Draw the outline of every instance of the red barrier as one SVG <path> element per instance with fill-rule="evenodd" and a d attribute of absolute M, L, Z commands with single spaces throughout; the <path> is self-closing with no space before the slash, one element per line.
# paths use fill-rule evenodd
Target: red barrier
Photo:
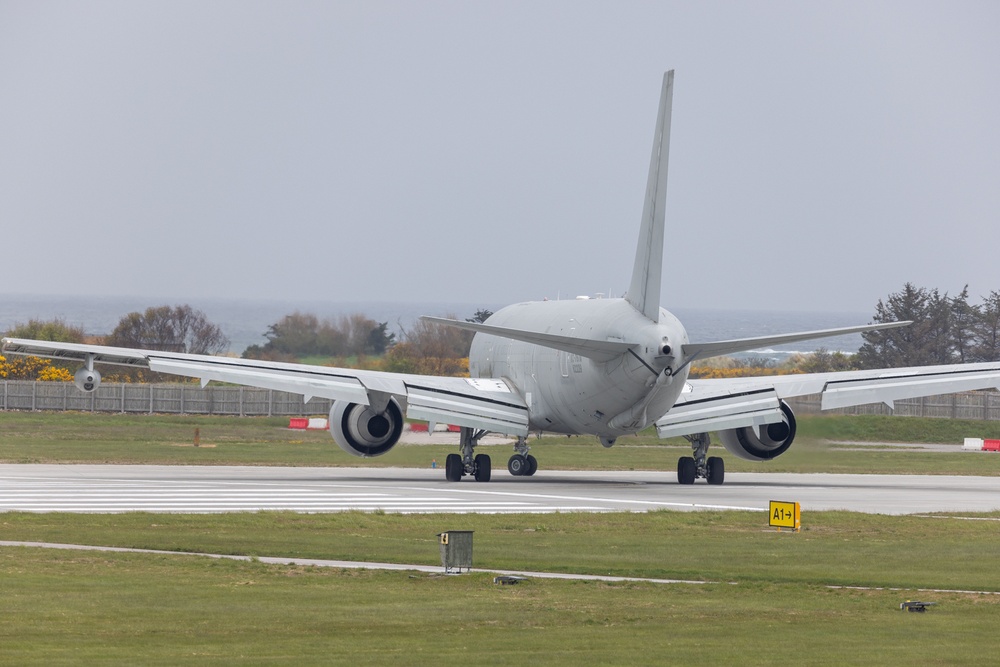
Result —
<path fill-rule="evenodd" d="M 1000 452 L 1000 440 L 994 439 L 984 439 L 983 444 L 983 451 L 993 451 Z"/>
<path fill-rule="evenodd" d="M 289 429 L 299 429 L 304 430 L 308 428 L 308 418 L 290 418 L 289 423 Z"/>

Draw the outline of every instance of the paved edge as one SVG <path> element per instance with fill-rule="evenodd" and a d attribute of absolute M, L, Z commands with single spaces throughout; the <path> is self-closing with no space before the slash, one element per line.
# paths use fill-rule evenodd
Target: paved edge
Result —
<path fill-rule="evenodd" d="M 241 555 L 201 553 L 103 546 L 0 540 L 0 547 L 18 547 L 111 552 L 179 556 L 190 556 L 243 561 L 253 561 L 278 565 L 299 565 L 351 569 L 363 569 L 401 571 L 415 571 L 434 574 L 444 574 L 443 566 L 430 566 L 424 565 L 294 558 L 288 557 L 254 557 Z M 473 568 L 478 572 L 484 572 L 502 576 L 513 576 L 527 578 L 615 582 L 641 582 L 661 584 L 678 584 L 701 585 L 716 583 L 708 581 L 645 578 L 563 573 L 516 571 L 483 568 Z"/>
<path fill-rule="evenodd" d="M 215 554 L 101 546 L 0 540 L 0 547 L 17 547 L 112 552 L 213 558 L 235 560 L 248 562 L 253 561 L 278 565 L 304 565 L 321 567 L 399 571 L 415 571 L 433 574 L 444 574 L 442 567 L 408 564 L 273 557 L 254 557 L 238 555 Z M 492 569 L 477 569 L 476 572 L 484 572 L 501 576 L 513 576 L 527 578 L 614 582 L 642 582 L 660 584 L 678 584 L 699 585 L 714 584 L 719 582 L 705 581 L 628 577 L 559 573 L 516 571 Z M 984 591 L 953 589 L 879 587 L 827 585 L 828 589 L 844 590 L 909 591 L 974 595 L 1000 595 L 1000 591 Z"/>

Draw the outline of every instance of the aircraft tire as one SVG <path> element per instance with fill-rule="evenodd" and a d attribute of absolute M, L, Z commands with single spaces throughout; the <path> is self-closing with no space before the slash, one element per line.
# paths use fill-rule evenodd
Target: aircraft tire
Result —
<path fill-rule="evenodd" d="M 507 467 L 510 474 L 514 476 L 522 476 L 526 474 L 529 465 L 527 460 L 523 455 L 517 454 L 513 454 L 508 461 Z"/>
<path fill-rule="evenodd" d="M 456 482 L 460 481 L 464 471 L 461 456 L 457 454 L 449 454 L 446 458 L 446 479 L 449 481 Z"/>
<path fill-rule="evenodd" d="M 491 458 L 485 454 L 480 454 L 475 456 L 475 480 L 481 482 L 486 482 L 490 481 L 491 475 Z"/>
<path fill-rule="evenodd" d="M 720 457 L 709 457 L 706 462 L 707 468 L 707 483 L 713 485 L 721 485 L 724 481 L 725 473 L 724 460 Z"/>
<path fill-rule="evenodd" d="M 528 466 L 526 471 L 524 474 L 527 476 L 533 476 L 537 472 L 538 466 L 538 462 L 535 456 L 529 454 L 525 457 Z"/>
<path fill-rule="evenodd" d="M 693 457 L 680 457 L 678 461 L 677 474 L 678 483 L 687 485 L 694 484 L 696 476 L 696 465 Z"/>

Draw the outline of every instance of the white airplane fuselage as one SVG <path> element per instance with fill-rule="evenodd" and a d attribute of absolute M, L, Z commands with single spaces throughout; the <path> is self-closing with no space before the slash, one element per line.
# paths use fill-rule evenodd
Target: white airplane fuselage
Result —
<path fill-rule="evenodd" d="M 524 398 L 529 407 L 529 430 L 571 434 L 593 434 L 610 439 L 641 430 L 663 415 L 674 405 L 684 386 L 689 368 L 685 364 L 678 370 L 681 347 L 688 343 L 687 331 L 676 317 L 661 307 L 659 321 L 654 323 L 624 299 L 591 299 L 585 300 L 526 302 L 505 307 L 489 318 L 487 324 L 516 329 L 526 329 L 590 340 L 620 341 L 634 344 L 628 351 L 608 360 L 600 360 L 517 340 L 481 333 L 475 334 L 469 357 L 471 377 L 502 378 Z"/>

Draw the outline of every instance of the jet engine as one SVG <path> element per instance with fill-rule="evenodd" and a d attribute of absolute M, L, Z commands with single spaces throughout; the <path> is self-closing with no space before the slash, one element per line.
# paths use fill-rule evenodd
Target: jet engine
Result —
<path fill-rule="evenodd" d="M 381 413 L 368 406 L 340 401 L 333 402 L 329 416 L 330 433 L 340 448 L 351 455 L 365 458 L 379 456 L 389 451 L 398 441 L 402 432 L 404 422 L 401 409 L 395 399 L 390 399 Z"/>
<path fill-rule="evenodd" d="M 100 373 L 96 370 L 83 367 L 74 374 L 74 384 L 81 390 L 89 393 L 94 391 L 99 386 L 101 379 Z"/>
<path fill-rule="evenodd" d="M 790 446 L 794 438 L 796 430 L 796 422 L 792 411 L 786 403 L 782 400 L 780 407 L 783 417 L 782 421 L 765 425 L 759 428 L 749 427 L 720 431 L 719 436 L 726 449 L 731 453 L 743 459 L 753 461 L 761 461 L 770 460 L 784 453 Z"/>

